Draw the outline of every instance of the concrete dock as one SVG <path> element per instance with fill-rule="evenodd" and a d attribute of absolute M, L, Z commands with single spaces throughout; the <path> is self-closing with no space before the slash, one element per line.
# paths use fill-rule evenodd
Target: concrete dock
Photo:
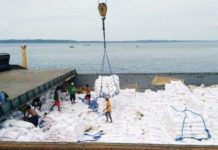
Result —
<path fill-rule="evenodd" d="M 76 75 L 76 71 L 74 70 L 67 69 L 51 70 L 33 70 L 19 69 L 15 69 L 13 70 L 2 72 L 0 74 L 0 90 L 4 91 L 5 92 L 9 95 L 9 97 L 6 101 L 6 102 L 0 105 L 0 118 L 9 112 L 17 108 L 17 107 L 38 96 L 55 86 L 64 82 L 65 79 L 74 77 Z"/>

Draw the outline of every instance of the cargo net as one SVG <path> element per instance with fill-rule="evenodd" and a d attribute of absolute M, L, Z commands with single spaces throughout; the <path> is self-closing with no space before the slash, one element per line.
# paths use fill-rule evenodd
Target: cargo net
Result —
<path fill-rule="evenodd" d="M 211 135 L 209 131 L 206 126 L 206 124 L 204 118 L 200 114 L 193 112 L 193 111 L 186 108 L 182 111 L 180 111 L 171 106 L 171 108 L 178 112 L 183 113 L 184 113 L 184 116 L 181 129 L 180 135 L 177 135 L 176 139 L 174 140 L 179 141 L 183 141 L 183 140 L 188 138 L 189 139 L 193 139 L 198 141 L 207 140 L 211 138 Z"/>
<path fill-rule="evenodd" d="M 119 94 L 120 89 L 119 84 L 120 86 L 119 81 L 119 77 L 116 75 L 112 75 L 110 76 L 99 76 L 97 80 L 96 78 L 95 85 L 95 91 L 97 96 L 106 98 L 107 97 L 113 97 Z"/>

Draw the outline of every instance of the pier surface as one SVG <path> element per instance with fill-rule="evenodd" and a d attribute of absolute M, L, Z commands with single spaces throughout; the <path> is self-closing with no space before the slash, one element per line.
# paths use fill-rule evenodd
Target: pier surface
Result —
<path fill-rule="evenodd" d="M 52 70 L 31 70 L 19 69 L 15 69 L 13 70 L 2 72 L 0 74 L 0 90 L 4 91 L 5 92 L 9 95 L 9 97 L 6 102 L 1 105 L 0 106 L 0 117 L 11 111 L 19 106 L 36 97 L 55 86 L 64 82 L 65 79 L 75 76 L 76 72 L 75 70 L 66 69 Z"/>

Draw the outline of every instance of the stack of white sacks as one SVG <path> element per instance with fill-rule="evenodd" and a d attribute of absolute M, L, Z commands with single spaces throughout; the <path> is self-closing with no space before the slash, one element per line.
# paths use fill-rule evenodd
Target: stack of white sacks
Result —
<path fill-rule="evenodd" d="M 97 80 L 95 82 L 95 91 L 97 96 L 101 96 L 100 95 L 103 93 L 103 94 L 108 96 L 111 97 L 112 97 L 118 94 L 120 89 L 119 77 L 116 75 L 112 75 L 110 76 L 99 76 Z M 102 88 L 102 92 L 101 94 L 101 87 Z"/>
<path fill-rule="evenodd" d="M 7 120 L 1 124 L 1 129 L 2 127 L 0 134 L 0 140 L 3 141 L 16 141 L 21 135 L 25 135 L 28 134 L 29 131 L 34 129 L 35 128 L 33 124 L 25 121 L 18 120 L 12 119 L 8 119 L 10 120 Z"/>
<path fill-rule="evenodd" d="M 217 145 L 218 137 L 218 116 L 217 112 L 218 106 L 218 85 L 210 87 L 200 87 L 186 86 L 182 81 L 174 81 L 165 85 L 165 90 L 152 91 L 148 89 L 143 92 L 138 92 L 134 89 L 121 89 L 118 96 L 111 97 L 113 123 L 109 123 L 105 122 L 106 117 L 92 111 L 81 101 L 77 98 L 85 95 L 76 94 L 76 104 L 72 106 L 66 93 L 62 93 L 61 111 L 59 112 L 56 107 L 50 113 L 48 110 L 53 103 L 53 96 L 54 90 L 50 91 L 41 97 L 43 104 L 41 116 L 48 111 L 48 115 L 43 118 L 45 125 L 43 128 L 35 127 L 30 123 L 21 121 L 22 113 L 14 112 L 10 119 L 0 123 L 0 141 L 22 141 L 45 142 L 74 142 L 86 140 L 93 140 L 92 136 L 85 136 L 83 132 L 87 132 L 91 135 L 103 130 L 104 134 L 97 142 L 128 143 L 144 143 L 167 144 L 196 144 L 203 145 L 208 144 L 213 145 Z M 191 139 L 185 139 L 179 142 L 174 139 L 180 137 L 181 137 L 181 131 L 185 114 L 174 110 L 171 106 L 178 110 L 184 110 L 186 107 L 191 110 L 202 115 L 211 134 L 211 139 L 199 141 Z M 196 138 L 206 138 L 207 134 L 204 129 L 204 125 L 200 117 L 189 112 L 187 112 L 187 117 L 185 121 L 184 132 L 184 136 L 192 136 Z M 100 113 L 105 107 L 105 101 L 100 99 L 98 101 Z M 101 81 L 101 77 L 96 80 L 96 92 L 100 92 Z M 117 88 L 115 84 L 109 85 L 110 89 L 114 89 L 119 88 L 119 79 L 115 77 Z M 106 82 L 112 77 L 103 77 L 103 84 L 110 84 Z M 113 95 L 114 93 L 107 89 L 102 89 L 106 94 Z M 92 96 L 96 93 L 92 91 Z"/>

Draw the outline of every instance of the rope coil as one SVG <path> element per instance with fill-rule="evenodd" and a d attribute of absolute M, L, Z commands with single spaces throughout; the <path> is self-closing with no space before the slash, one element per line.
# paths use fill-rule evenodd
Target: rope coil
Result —
<path fill-rule="evenodd" d="M 185 113 L 185 115 L 183 121 L 181 132 L 181 136 L 175 139 L 177 141 L 181 141 L 186 138 L 192 139 L 200 141 L 205 140 L 207 140 L 211 138 L 211 135 L 207 127 L 206 126 L 205 120 L 204 120 L 203 116 L 199 114 L 194 112 L 191 110 L 187 109 L 187 107 L 183 110 L 182 111 L 175 109 L 172 105 L 171 107 L 172 109 L 178 112 Z M 200 117 L 203 123 L 205 130 L 203 130 L 207 133 L 207 137 L 203 138 L 197 138 L 193 136 L 184 136 L 184 131 L 185 123 L 187 116 L 187 112 L 190 112 L 195 115 Z"/>
<path fill-rule="evenodd" d="M 100 131 L 94 134 L 84 133 L 83 136 L 87 136 L 92 138 L 93 139 L 85 140 L 78 140 L 77 143 L 81 143 L 92 142 L 98 141 L 101 137 L 103 135 L 104 135 L 106 134 L 102 131 Z"/>

